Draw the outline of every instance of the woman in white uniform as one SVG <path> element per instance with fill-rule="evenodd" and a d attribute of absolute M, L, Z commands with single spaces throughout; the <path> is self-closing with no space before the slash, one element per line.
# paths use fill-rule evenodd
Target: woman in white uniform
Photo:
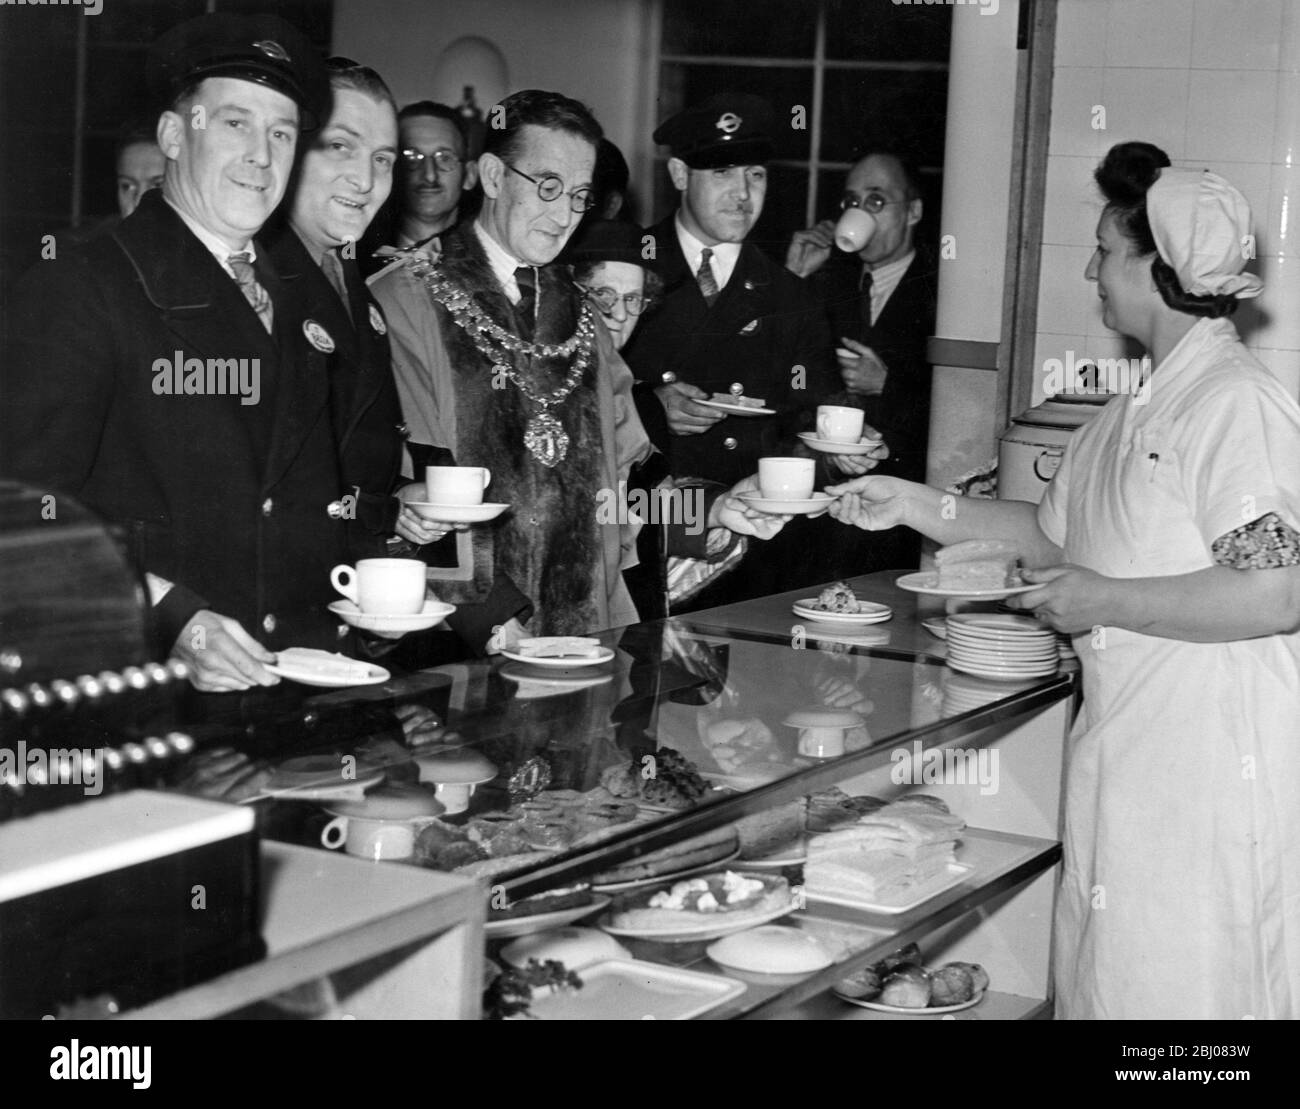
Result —
<path fill-rule="evenodd" d="M 1155 367 L 1144 387 L 1114 399 L 1074 438 L 1042 503 L 963 500 L 952 513 L 939 490 L 886 477 L 862 477 L 832 490 L 848 493 L 831 513 L 869 530 L 905 523 L 943 543 L 984 536 L 1017 542 L 1027 580 L 1042 586 L 1017 598 L 1020 606 L 1073 637 L 1083 666 L 1084 706 L 1071 740 L 1066 780 L 1065 859 L 1053 941 L 1058 1018 L 1299 1018 L 1300 1005 L 1300 406 L 1242 345 L 1227 315 L 1263 286 L 1243 269 L 1251 250 L 1249 207 L 1238 191 L 1212 172 L 1173 169 L 1158 147 L 1133 142 L 1113 148 L 1095 174 L 1106 200 L 1086 278 L 1096 283 L 1106 325 L 1142 343 Z"/>

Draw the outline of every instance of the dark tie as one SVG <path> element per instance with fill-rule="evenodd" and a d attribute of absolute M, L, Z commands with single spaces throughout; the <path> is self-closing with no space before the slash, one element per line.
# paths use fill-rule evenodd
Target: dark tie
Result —
<path fill-rule="evenodd" d="M 868 330 L 873 324 L 872 292 L 873 280 L 872 271 L 864 265 L 860 279 L 859 287 L 861 294 L 861 319 Z"/>
<path fill-rule="evenodd" d="M 333 249 L 324 254 L 322 262 L 324 271 L 331 284 L 339 296 L 350 320 L 351 320 L 351 309 L 342 262 L 338 255 Z"/>
<path fill-rule="evenodd" d="M 531 338 L 533 332 L 536 298 L 536 272 L 532 266 L 520 266 L 514 272 L 520 295 L 520 299 L 515 308 L 526 331 L 525 338 Z"/>
<path fill-rule="evenodd" d="M 696 273 L 696 279 L 706 303 L 711 307 L 719 295 L 720 290 L 711 267 L 712 249 L 707 247 L 702 250 L 700 266 Z"/>
<path fill-rule="evenodd" d="M 267 290 L 257 281 L 249 252 L 229 254 L 227 263 L 234 275 L 241 292 L 257 314 L 269 334 L 272 330 L 273 318 L 273 306 Z"/>

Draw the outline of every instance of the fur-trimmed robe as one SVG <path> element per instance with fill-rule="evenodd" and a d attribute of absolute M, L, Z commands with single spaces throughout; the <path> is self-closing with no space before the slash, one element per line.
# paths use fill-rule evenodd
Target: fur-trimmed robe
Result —
<path fill-rule="evenodd" d="M 518 613 L 500 607 L 501 598 L 522 595 L 534 609 L 528 628 L 535 634 L 573 634 L 637 621 L 620 571 L 635 563 L 635 524 L 598 524 L 595 506 L 601 489 L 615 490 L 653 450 L 631 402 L 631 376 L 604 329 L 597 327 L 597 353 L 581 382 L 551 412 L 560 419 L 571 440 L 565 460 L 551 469 L 533 459 L 523 442 L 528 419 L 539 409 L 510 381 L 502 381 L 468 336 L 433 299 L 420 276 L 418 260 L 397 261 L 372 279 L 372 290 L 386 311 L 394 357 L 394 368 L 411 442 L 447 449 L 458 465 L 480 465 L 492 471 L 486 499 L 513 505 L 509 513 L 461 534 L 457 567 L 430 567 L 430 580 L 439 596 L 456 605 L 483 605 L 495 623 Z M 446 234 L 437 266 L 468 291 L 495 322 L 518 334 L 515 311 L 496 280 L 472 226 Z M 560 343 L 573 334 L 581 301 L 563 266 L 553 264 L 539 269 L 537 343 Z M 565 359 L 532 360 L 516 355 L 516 369 L 540 393 L 547 394 L 564 382 L 570 363 Z M 481 650 L 484 621 L 458 612 L 464 637 Z"/>

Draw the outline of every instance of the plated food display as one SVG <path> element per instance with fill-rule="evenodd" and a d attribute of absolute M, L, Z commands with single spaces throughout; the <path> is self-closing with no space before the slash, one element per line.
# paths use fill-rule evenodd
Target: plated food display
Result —
<path fill-rule="evenodd" d="M 582 636 L 551 636 L 520 639 L 513 648 L 500 651 L 503 657 L 520 663 L 546 668 L 571 669 L 597 666 L 612 660 L 616 655 L 612 649 L 605 647 L 595 638 Z"/>
<path fill-rule="evenodd" d="M 822 590 L 818 597 L 801 599 L 792 604 L 794 614 L 810 620 L 849 625 L 859 625 L 872 624 L 889 620 L 894 612 L 888 605 L 859 599 L 846 582 L 837 582 Z"/>
<path fill-rule="evenodd" d="M 957 1012 L 975 1006 L 982 1000 L 989 985 L 989 975 L 978 963 L 950 962 L 933 969 L 925 969 L 918 945 L 912 943 L 878 962 L 838 981 L 833 991 L 836 996 L 851 1004 L 884 1012 L 906 1015 L 919 1015 Z"/>
<path fill-rule="evenodd" d="M 750 928 L 787 914 L 796 908 L 796 900 L 786 879 L 779 876 L 724 870 L 678 880 L 670 885 L 623 894 L 616 897 L 607 914 L 598 922 L 600 927 L 613 935 L 671 941 L 693 941 L 718 937 Z"/>

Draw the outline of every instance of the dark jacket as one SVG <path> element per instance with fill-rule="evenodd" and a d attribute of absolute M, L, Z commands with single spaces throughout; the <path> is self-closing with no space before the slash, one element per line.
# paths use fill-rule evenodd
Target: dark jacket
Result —
<path fill-rule="evenodd" d="M 865 410 L 866 422 L 882 432 L 892 454 L 873 471 L 879 474 L 891 474 L 924 483 L 925 477 L 932 374 L 926 353 L 927 341 L 935 333 L 938 274 L 933 262 L 920 248 L 874 324 L 870 323 L 870 299 L 858 291 L 861 263 L 856 256 L 836 252 L 828 263 L 808 279 L 809 287 L 826 308 L 837 346 L 843 336 L 870 346 L 888 369 L 884 391 L 877 396 L 859 397 L 850 402 Z"/>
<path fill-rule="evenodd" d="M 233 280 L 160 195 L 152 191 L 112 235 L 36 267 L 20 285 L 7 317 L 3 399 L 3 472 L 81 501 L 123 530 L 139 566 L 176 584 L 156 610 L 160 646 L 168 647 L 196 610 L 206 607 L 236 620 L 269 647 L 336 645 L 338 622 L 323 607 L 335 597 L 328 578 L 330 567 L 348 558 L 343 522 L 331 518 L 327 507 L 344 493 L 330 417 L 328 356 L 311 343 L 264 251 L 259 247 L 255 270 L 275 306 L 274 333 L 269 335 Z M 254 405 L 229 392 L 173 395 L 165 368 L 177 360 L 243 360 L 247 374 L 256 368 L 260 394 Z"/>
<path fill-rule="evenodd" d="M 705 478 L 731 485 L 756 471 L 758 458 L 786 450 L 793 444 L 795 432 L 812 426 L 814 408 L 840 386 L 833 367 L 833 344 L 823 314 L 804 282 L 770 260 L 755 245 L 743 244 L 734 273 L 711 308 L 706 302 L 680 248 L 673 216 L 649 230 L 656 243 L 658 271 L 665 284 L 663 298 L 644 315 L 623 353 L 640 385 L 636 391 L 638 410 L 653 441 L 667 454 L 673 475 Z M 741 383 L 747 396 L 763 399 L 779 415 L 767 417 L 726 417 L 701 435 L 677 436 L 668 434 L 664 411 L 653 392 L 667 372 L 710 393 L 727 393 L 733 383 Z"/>
<path fill-rule="evenodd" d="M 343 259 L 343 270 L 349 301 L 350 315 L 325 273 L 287 222 L 278 221 L 261 236 L 284 285 L 294 316 L 321 322 L 334 340 L 335 350 L 328 359 L 332 424 L 338 446 L 343 487 L 355 500 L 355 514 L 348 527 L 352 558 L 387 556 L 386 537 L 392 534 L 400 506 L 392 492 L 399 481 L 404 438 L 401 411 L 391 366 L 391 356 L 384 315 L 370 294 L 355 260 Z"/>

